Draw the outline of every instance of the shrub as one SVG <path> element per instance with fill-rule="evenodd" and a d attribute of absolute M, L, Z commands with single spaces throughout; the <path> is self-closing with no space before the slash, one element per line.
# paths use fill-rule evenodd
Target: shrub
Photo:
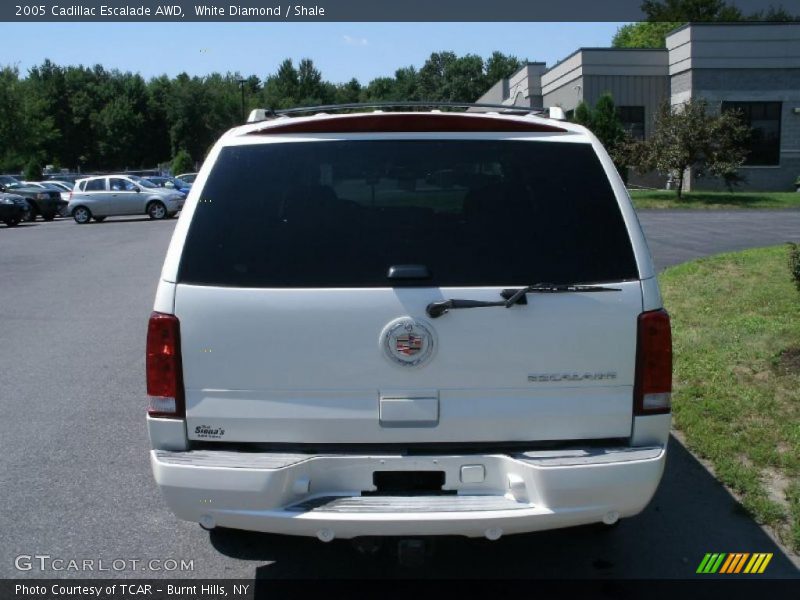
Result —
<path fill-rule="evenodd" d="M 800 292 L 800 246 L 792 242 L 788 243 L 789 249 L 789 256 L 788 263 L 791 275 L 794 281 L 796 287 Z"/>
<path fill-rule="evenodd" d="M 181 149 L 173 159 L 171 169 L 173 175 L 176 175 L 194 171 L 194 162 L 186 149 Z"/>
<path fill-rule="evenodd" d="M 36 159 L 32 158 L 28 163 L 25 168 L 24 173 L 24 179 L 27 181 L 38 181 L 42 179 L 42 170 L 40 165 Z"/>

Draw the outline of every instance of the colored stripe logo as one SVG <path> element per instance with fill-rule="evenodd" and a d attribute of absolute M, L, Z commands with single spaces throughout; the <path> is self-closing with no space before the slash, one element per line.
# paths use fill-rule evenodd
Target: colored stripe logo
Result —
<path fill-rule="evenodd" d="M 773 556 L 773 553 L 706 553 L 696 571 L 699 574 L 763 574 Z"/>

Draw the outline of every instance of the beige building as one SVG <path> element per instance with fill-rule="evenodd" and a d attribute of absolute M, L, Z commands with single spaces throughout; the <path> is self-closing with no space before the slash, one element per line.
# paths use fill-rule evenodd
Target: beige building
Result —
<path fill-rule="evenodd" d="M 742 189 L 790 191 L 800 173 L 800 23 L 754 23 L 712 24 L 688 24 L 668 34 L 665 49 L 581 48 L 549 68 L 542 63 L 529 63 L 508 79 L 498 82 L 477 101 L 522 106 L 543 107 L 560 106 L 569 117 L 581 101 L 594 104 L 604 92 L 612 95 L 625 128 L 634 137 L 645 138 L 650 135 L 658 107 L 664 100 L 676 105 L 693 97 L 707 100 L 712 110 L 736 109 L 741 111 L 753 130 L 748 158 L 740 173 L 745 179 Z M 631 176 L 631 183 L 659 187 L 666 183 L 665 176 Z M 691 177 L 686 181 L 689 188 L 704 189 L 721 187 L 721 182 L 713 179 L 699 180 Z"/>

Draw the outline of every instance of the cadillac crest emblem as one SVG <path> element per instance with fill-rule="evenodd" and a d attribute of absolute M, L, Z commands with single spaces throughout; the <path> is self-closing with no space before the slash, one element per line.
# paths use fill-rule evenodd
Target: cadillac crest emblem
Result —
<path fill-rule="evenodd" d="M 418 320 L 408 317 L 403 317 L 391 321 L 383 330 L 380 337 L 380 344 L 386 357 L 395 364 L 406 367 L 413 367 L 420 366 L 427 362 L 433 354 L 436 344 L 432 330 L 425 324 Z"/>

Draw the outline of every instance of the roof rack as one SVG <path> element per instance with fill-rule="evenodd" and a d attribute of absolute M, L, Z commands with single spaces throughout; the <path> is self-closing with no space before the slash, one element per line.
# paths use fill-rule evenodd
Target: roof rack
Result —
<path fill-rule="evenodd" d="M 446 101 L 384 101 L 380 102 L 358 103 L 349 103 L 299 107 L 277 110 L 269 108 L 255 109 L 250 112 L 247 122 L 252 123 L 287 116 L 311 113 L 325 113 L 349 110 L 358 110 L 369 109 L 378 110 L 390 108 L 436 108 L 487 109 L 487 111 L 501 111 L 505 113 L 513 113 L 539 115 L 545 115 L 549 113 L 549 118 L 560 120 L 565 120 L 563 111 L 558 107 L 543 108 L 498 104 L 450 102 Z"/>

